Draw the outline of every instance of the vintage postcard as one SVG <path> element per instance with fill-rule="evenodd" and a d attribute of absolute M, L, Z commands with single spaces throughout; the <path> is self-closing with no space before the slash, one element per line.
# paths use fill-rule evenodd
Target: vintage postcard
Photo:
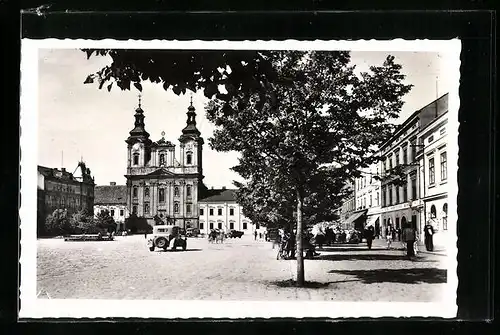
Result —
<path fill-rule="evenodd" d="M 21 63 L 21 255 L 20 318 L 77 317 L 202 318 L 237 318 L 456 317 L 457 276 L 457 184 L 460 41 L 403 40 L 381 41 L 146 41 L 23 39 Z"/>

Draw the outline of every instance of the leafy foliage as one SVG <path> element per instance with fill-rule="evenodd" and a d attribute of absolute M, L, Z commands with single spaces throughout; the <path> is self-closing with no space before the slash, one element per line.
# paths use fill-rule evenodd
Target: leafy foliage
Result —
<path fill-rule="evenodd" d="M 99 232 L 99 230 L 96 225 L 93 215 L 91 215 L 84 209 L 73 214 L 70 220 L 71 226 L 73 231 L 78 234 L 95 234 Z"/>
<path fill-rule="evenodd" d="M 95 56 L 109 56 L 112 60 L 111 64 L 88 76 L 85 80 L 85 84 L 97 83 L 100 90 L 105 85 L 109 92 L 115 83 L 121 90 L 130 90 L 132 86 L 142 92 L 142 81 L 148 81 L 162 85 L 165 90 L 170 89 L 177 95 L 185 94 L 187 90 L 195 91 L 203 90 L 206 97 L 211 98 L 215 96 L 219 99 L 228 101 L 237 91 L 251 91 L 263 89 L 263 82 L 272 80 L 275 75 L 266 51 L 228 50 L 141 50 L 95 49 L 83 49 L 88 58 Z M 224 86 L 224 91 L 219 87 Z"/>
<path fill-rule="evenodd" d="M 111 232 L 116 231 L 117 225 L 114 220 L 114 219 L 110 214 L 108 210 L 101 210 L 96 216 L 95 223 L 96 221 L 96 226 L 99 230 L 103 230 L 107 232 Z"/>
<path fill-rule="evenodd" d="M 125 227 L 131 231 L 131 233 L 150 232 L 152 231 L 152 227 L 148 224 L 147 220 L 143 217 L 139 217 L 135 214 L 131 214 L 127 219 L 125 219 Z"/>
<path fill-rule="evenodd" d="M 63 235 L 71 233 L 73 230 L 69 220 L 67 210 L 65 209 L 55 209 L 53 213 L 48 215 L 46 218 L 45 225 L 46 232 L 51 235 Z"/>
<path fill-rule="evenodd" d="M 382 66 L 371 66 L 369 72 L 363 73 L 358 77 L 350 63 L 349 52 L 321 52 L 278 51 L 268 53 L 276 77 L 272 81 L 264 81 L 265 91 L 239 91 L 229 100 L 215 99 L 206 106 L 207 118 L 217 127 L 209 143 L 214 150 L 240 152 L 239 164 L 232 168 L 248 182 L 236 185 L 240 188 L 239 198 L 243 203 L 244 211 L 250 218 L 274 222 L 279 221 L 288 222 L 293 219 L 292 206 L 296 206 L 298 247 L 301 251 L 301 231 L 304 223 L 331 218 L 333 214 L 331 210 L 338 207 L 343 196 L 344 185 L 350 179 L 360 176 L 360 170 L 379 160 L 378 147 L 389 138 L 394 128 L 389 121 L 397 117 L 403 104 L 401 99 L 412 87 L 402 83 L 401 66 L 394 63 L 394 57 L 388 56 Z M 303 270 L 298 270 L 298 283 L 303 279 Z M 298 264 L 302 260 L 299 251 Z M 303 223 L 302 214 L 307 215 Z"/>

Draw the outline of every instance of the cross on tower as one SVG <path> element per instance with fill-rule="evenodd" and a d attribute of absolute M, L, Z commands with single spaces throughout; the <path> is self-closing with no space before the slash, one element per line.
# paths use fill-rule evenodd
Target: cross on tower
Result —
<path fill-rule="evenodd" d="M 191 93 L 190 100 L 190 105 L 193 106 L 193 96 Z"/>
<path fill-rule="evenodd" d="M 141 108 L 141 94 L 139 94 L 138 97 L 138 107 Z"/>

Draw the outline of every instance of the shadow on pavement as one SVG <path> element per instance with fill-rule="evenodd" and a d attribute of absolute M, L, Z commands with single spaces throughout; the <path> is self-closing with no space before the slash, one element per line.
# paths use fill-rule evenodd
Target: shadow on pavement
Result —
<path fill-rule="evenodd" d="M 447 282 L 447 270 L 443 269 L 429 268 L 416 268 L 414 269 L 385 269 L 363 270 L 332 270 L 327 273 L 339 274 L 356 276 L 361 282 L 369 284 L 387 282 L 413 284 L 422 283 L 429 283 L 434 284 Z"/>
<path fill-rule="evenodd" d="M 318 251 L 323 251 L 328 252 L 326 251 L 339 252 L 346 251 L 344 252 L 353 251 L 369 251 L 369 249 L 365 246 L 361 246 L 359 247 L 324 247 L 322 248 L 316 247 L 317 252 Z M 372 250 L 387 250 L 386 248 L 382 248 L 372 247 L 371 251 Z"/>
<path fill-rule="evenodd" d="M 277 286 L 282 288 L 297 287 L 296 281 L 294 280 L 283 280 L 281 281 L 275 281 L 267 282 L 267 284 Z M 332 282 L 328 282 L 324 283 L 322 282 L 306 281 L 303 287 L 306 288 L 315 288 L 313 289 L 327 288 L 331 283 Z"/>
<path fill-rule="evenodd" d="M 437 262 L 437 260 L 431 260 L 424 257 L 417 257 L 409 260 L 406 255 L 377 254 L 375 253 L 372 254 L 367 253 L 363 254 L 321 254 L 313 259 L 319 260 L 340 261 L 346 260 L 355 261 L 359 260 L 370 261 L 386 260 L 384 261 L 401 260 L 405 260 L 413 262 Z"/>
<path fill-rule="evenodd" d="M 172 253 L 183 252 L 200 251 L 204 250 L 202 249 L 194 249 L 196 248 L 191 249 L 187 248 L 186 250 L 179 249 L 177 250 L 164 250 L 162 249 L 158 250 L 155 251 L 159 252 L 163 252 Z"/>

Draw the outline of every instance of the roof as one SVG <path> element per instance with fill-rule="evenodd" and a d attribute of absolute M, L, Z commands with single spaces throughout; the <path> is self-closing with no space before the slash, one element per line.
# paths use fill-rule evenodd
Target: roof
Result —
<path fill-rule="evenodd" d="M 106 186 L 95 186 L 94 195 L 94 204 L 98 205 L 101 204 L 122 204 L 126 205 L 127 193 L 127 186 L 123 185 L 108 185 Z"/>
<path fill-rule="evenodd" d="M 208 192 L 210 195 L 198 201 L 199 202 L 209 203 L 212 202 L 236 202 L 236 189 L 217 189 L 213 190 L 209 190 Z"/>

